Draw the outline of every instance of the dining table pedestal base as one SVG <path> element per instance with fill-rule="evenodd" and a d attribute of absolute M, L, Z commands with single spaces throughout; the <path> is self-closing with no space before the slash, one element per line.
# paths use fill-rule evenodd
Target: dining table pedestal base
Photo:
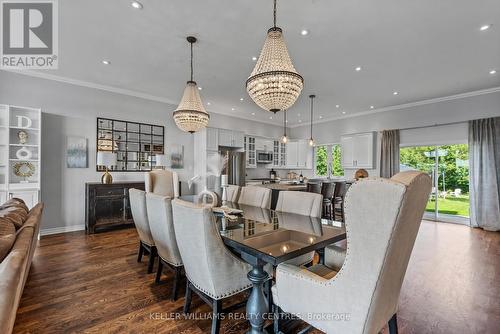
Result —
<path fill-rule="evenodd" d="M 252 265 L 253 269 L 249 272 L 247 276 L 253 286 L 246 307 L 247 316 L 251 326 L 248 332 L 250 334 L 259 334 L 264 333 L 264 324 L 269 313 L 268 306 L 268 302 L 264 294 L 263 284 L 269 279 L 269 274 L 264 269 L 264 262 L 254 258 L 253 261 L 249 261 Z"/>

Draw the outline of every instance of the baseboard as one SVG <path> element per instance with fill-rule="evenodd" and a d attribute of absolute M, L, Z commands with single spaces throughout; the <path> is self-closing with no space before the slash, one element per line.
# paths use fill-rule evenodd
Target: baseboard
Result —
<path fill-rule="evenodd" d="M 55 234 L 72 232 L 85 230 L 85 226 L 86 225 L 82 224 L 80 225 L 76 225 L 59 227 L 53 228 L 41 229 L 40 232 L 40 236 L 50 235 Z"/>

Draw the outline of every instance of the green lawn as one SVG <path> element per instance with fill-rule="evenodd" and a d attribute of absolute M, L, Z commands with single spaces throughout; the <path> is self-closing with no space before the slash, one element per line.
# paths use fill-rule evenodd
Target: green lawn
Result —
<path fill-rule="evenodd" d="M 438 213 L 463 216 L 469 217 L 469 195 L 467 194 L 459 197 L 455 197 L 449 196 L 445 199 L 440 197 L 438 200 Z M 426 211 L 431 212 L 435 212 L 435 200 L 433 199 L 427 203 Z"/>

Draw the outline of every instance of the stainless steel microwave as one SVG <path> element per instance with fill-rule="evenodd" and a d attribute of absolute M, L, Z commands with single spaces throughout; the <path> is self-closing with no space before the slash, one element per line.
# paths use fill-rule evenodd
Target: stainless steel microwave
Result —
<path fill-rule="evenodd" d="M 257 163 L 272 163 L 273 161 L 273 152 L 263 151 L 257 151 Z"/>

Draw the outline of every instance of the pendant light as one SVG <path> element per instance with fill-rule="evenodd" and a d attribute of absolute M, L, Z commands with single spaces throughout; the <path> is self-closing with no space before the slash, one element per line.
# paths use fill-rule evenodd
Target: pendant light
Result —
<path fill-rule="evenodd" d="M 179 129 L 185 132 L 193 133 L 207 127 L 210 116 L 204 107 L 199 94 L 197 84 L 193 79 L 193 45 L 197 40 L 194 36 L 189 36 L 186 40 L 190 43 L 191 57 L 191 61 L 190 65 L 191 71 L 190 81 L 188 81 L 179 105 L 173 114 L 174 121 Z"/>
<path fill-rule="evenodd" d="M 268 30 L 267 37 L 258 60 L 250 76 L 246 82 L 246 88 L 248 93 L 255 103 L 264 110 L 274 112 L 283 111 L 288 109 L 295 103 L 303 88 L 304 81 L 302 76 L 297 72 L 293 65 L 284 40 L 282 29 L 276 26 L 276 0 L 274 0 L 274 26 Z"/>
<path fill-rule="evenodd" d="M 283 112 L 284 116 L 284 134 L 281 138 L 282 143 L 286 144 L 288 141 L 286 130 L 286 111 Z"/>
<path fill-rule="evenodd" d="M 311 147 L 314 146 L 313 133 L 313 103 L 315 97 L 317 97 L 313 94 L 308 96 L 311 100 L 311 104 L 310 119 L 310 135 L 309 144 Z"/>

